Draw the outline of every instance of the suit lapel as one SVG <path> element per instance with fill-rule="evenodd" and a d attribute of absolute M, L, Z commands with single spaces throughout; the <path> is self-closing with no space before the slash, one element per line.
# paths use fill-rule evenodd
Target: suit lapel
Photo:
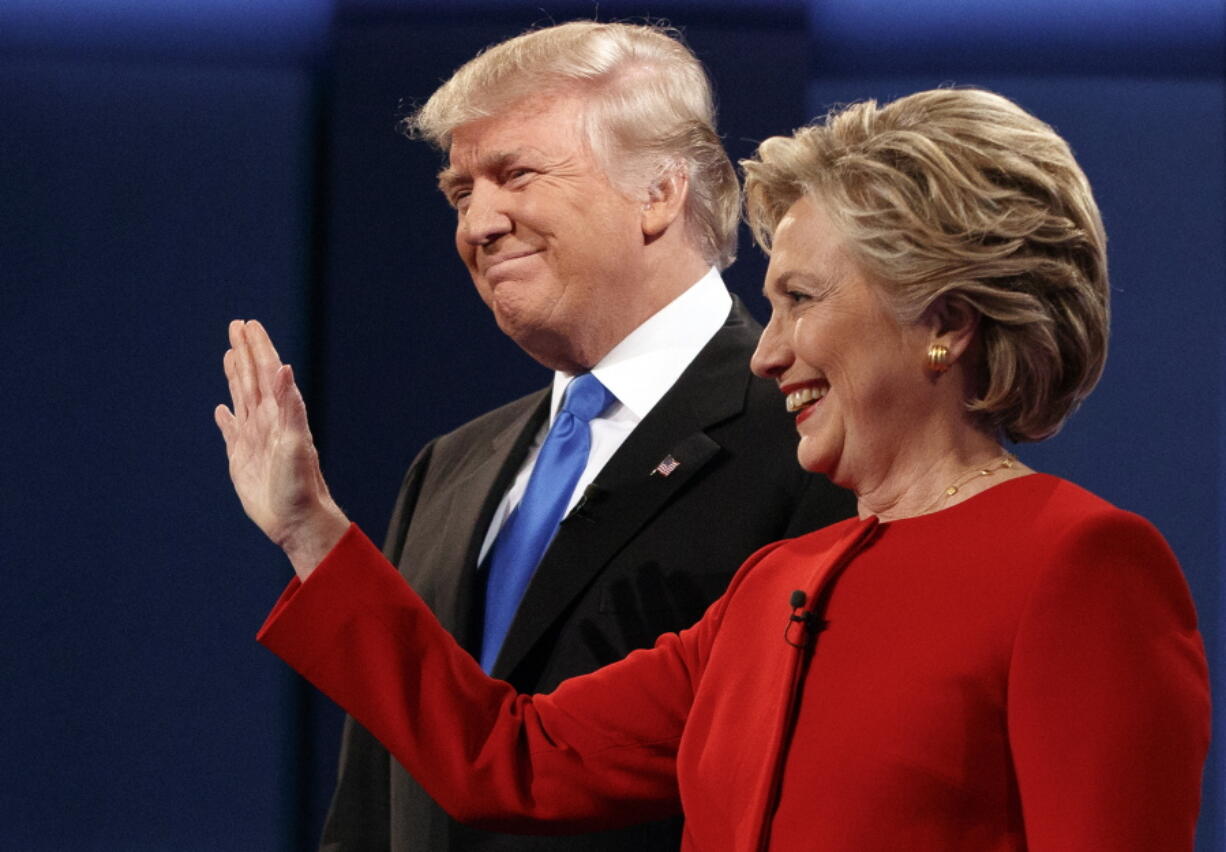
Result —
<path fill-rule="evenodd" d="M 563 523 L 528 587 L 492 674 L 507 678 L 573 600 L 585 590 L 623 546 L 648 524 L 690 480 L 697 476 L 722 448 L 705 430 L 744 411 L 750 377 L 746 364 L 760 330 L 738 301 L 724 325 L 643 421 L 638 425 L 585 492 L 585 496 Z M 656 468 L 669 457 L 678 464 L 666 475 Z"/>
<path fill-rule="evenodd" d="M 485 582 L 478 575 L 477 559 L 494 512 L 511 483 L 548 412 L 549 388 L 529 397 L 521 409 L 486 441 L 474 443 L 463 459 L 437 486 L 437 494 L 420 505 L 427 510 L 414 516 L 414 547 L 405 549 L 400 569 L 461 646 L 475 652 L 474 610 L 484 598 L 476 584 Z"/>

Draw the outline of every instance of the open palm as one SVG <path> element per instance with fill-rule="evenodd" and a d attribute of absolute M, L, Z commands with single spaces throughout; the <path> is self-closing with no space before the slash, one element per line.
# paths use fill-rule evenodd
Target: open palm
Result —
<path fill-rule="evenodd" d="M 261 530 L 288 553 L 300 577 L 308 574 L 349 525 L 331 497 L 322 476 L 303 401 L 289 366 L 282 363 L 264 328 L 257 321 L 234 320 L 229 329 L 231 347 L 223 358 L 233 409 L 218 405 L 214 417 L 225 441 L 231 479 L 245 511 Z"/>

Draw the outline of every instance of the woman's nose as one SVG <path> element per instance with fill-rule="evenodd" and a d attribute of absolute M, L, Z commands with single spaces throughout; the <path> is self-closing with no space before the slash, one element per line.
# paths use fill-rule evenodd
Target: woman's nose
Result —
<path fill-rule="evenodd" d="M 763 331 L 751 360 L 751 369 L 754 374 L 762 378 L 771 379 L 778 379 L 791 363 L 792 359 L 790 348 L 787 344 L 786 337 L 781 328 L 781 323 L 773 313 L 771 319 Z"/>

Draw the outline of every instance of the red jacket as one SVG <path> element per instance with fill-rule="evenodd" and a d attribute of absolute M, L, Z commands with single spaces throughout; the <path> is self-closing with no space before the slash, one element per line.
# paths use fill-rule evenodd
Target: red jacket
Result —
<path fill-rule="evenodd" d="M 544 833 L 615 826 L 685 811 L 687 850 L 827 849 L 831 852 L 1041 850 L 1191 850 L 1208 736 L 1207 666 L 1187 587 L 1166 544 L 1150 524 L 1052 476 L 1013 479 L 942 512 L 887 524 L 854 520 L 765 548 L 747 562 L 724 595 L 694 627 L 544 696 L 517 696 L 506 683 L 486 678 L 364 536 L 353 527 L 305 584 L 291 583 L 260 633 L 260 640 L 349 711 L 457 818 L 489 827 Z M 805 606 L 792 609 L 796 590 L 804 592 Z"/>

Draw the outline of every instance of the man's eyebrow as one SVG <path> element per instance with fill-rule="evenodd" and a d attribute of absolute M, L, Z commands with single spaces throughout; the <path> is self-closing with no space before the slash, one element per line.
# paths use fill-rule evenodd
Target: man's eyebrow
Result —
<path fill-rule="evenodd" d="M 465 177 L 451 167 L 446 167 L 439 172 L 437 176 L 437 183 L 438 187 L 443 194 L 449 196 L 456 187 L 464 184 L 470 182 L 470 178 Z"/>

